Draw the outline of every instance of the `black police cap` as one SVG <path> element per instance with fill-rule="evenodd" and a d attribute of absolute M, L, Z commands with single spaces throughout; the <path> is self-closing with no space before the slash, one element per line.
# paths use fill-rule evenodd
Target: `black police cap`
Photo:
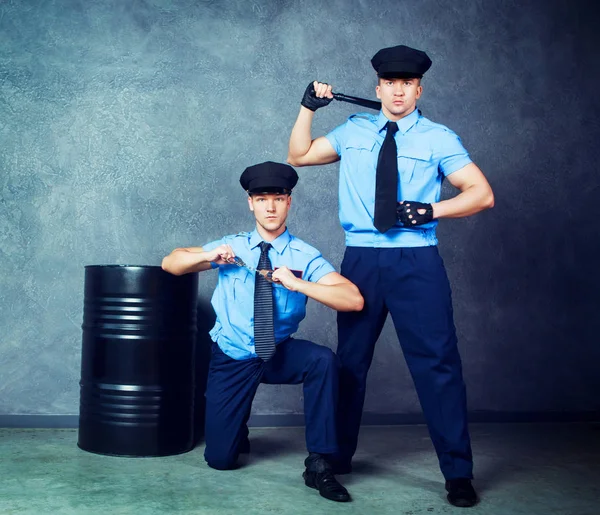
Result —
<path fill-rule="evenodd" d="M 291 193 L 291 191 L 298 181 L 298 175 L 294 168 L 286 164 L 269 161 L 251 166 L 245 169 L 240 178 L 240 185 L 249 193 Z"/>
<path fill-rule="evenodd" d="M 425 52 L 402 45 L 393 47 L 385 48 L 378 51 L 371 60 L 372 65 L 380 78 L 421 78 L 426 71 L 431 67 L 432 62 Z"/>

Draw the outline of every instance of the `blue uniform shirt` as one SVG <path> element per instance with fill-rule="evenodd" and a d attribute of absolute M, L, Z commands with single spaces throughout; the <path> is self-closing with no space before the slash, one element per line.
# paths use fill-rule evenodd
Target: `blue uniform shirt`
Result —
<path fill-rule="evenodd" d="M 216 323 L 210 333 L 211 337 L 219 346 L 223 352 L 233 359 L 242 360 L 256 357 L 254 346 L 254 297 L 255 273 L 235 265 L 219 265 L 219 277 L 211 302 L 216 314 Z M 302 272 L 302 279 L 316 283 L 324 276 L 335 271 L 332 265 L 324 259 L 318 250 L 290 234 L 287 230 L 274 240 L 268 254 L 273 268 L 286 266 L 292 270 Z M 296 332 L 301 321 L 305 317 L 307 297 L 303 293 L 289 291 L 280 284 L 273 283 L 274 297 L 274 326 L 276 343 L 282 342 Z M 255 231 L 228 236 L 202 246 L 205 251 L 212 250 L 222 244 L 229 244 L 237 256 L 250 266 L 257 267 L 260 255 L 261 236 Z"/>
<path fill-rule="evenodd" d="M 368 247 L 415 247 L 437 245 L 437 239 L 435 234 L 436 220 L 415 228 L 403 228 L 399 223 L 383 234 L 373 226 L 377 160 L 387 131 L 385 124 L 389 121 L 381 111 L 378 115 L 363 113 L 353 115 L 344 123 L 325 136 L 341 158 L 339 188 L 339 215 L 341 224 L 346 234 L 346 245 Z M 472 162 L 456 133 L 423 117 L 416 108 L 411 114 L 397 121 L 398 129 L 395 138 L 398 150 L 398 200 L 411 200 L 430 203 L 439 202 L 443 178 Z"/>

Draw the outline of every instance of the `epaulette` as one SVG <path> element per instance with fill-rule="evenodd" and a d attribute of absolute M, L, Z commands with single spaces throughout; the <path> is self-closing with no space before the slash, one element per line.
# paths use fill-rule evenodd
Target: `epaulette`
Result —
<path fill-rule="evenodd" d="M 373 114 L 364 112 L 365 113 L 357 113 L 352 115 L 347 119 L 350 120 L 363 120 L 372 121 L 375 116 Z"/>
<path fill-rule="evenodd" d="M 290 240 L 289 245 L 290 247 L 305 253 L 309 255 L 319 255 L 320 253 L 316 248 L 296 237 L 294 237 Z"/>
<path fill-rule="evenodd" d="M 442 124 L 433 121 L 423 116 L 421 116 L 420 120 L 419 118 L 419 123 L 425 126 L 446 131 L 444 132 L 454 133 L 454 131 L 446 126 Z"/>
<path fill-rule="evenodd" d="M 249 232 L 240 232 L 236 234 L 231 234 L 223 237 L 222 239 L 224 242 L 229 240 L 230 241 L 237 238 L 248 238 L 250 234 Z"/>

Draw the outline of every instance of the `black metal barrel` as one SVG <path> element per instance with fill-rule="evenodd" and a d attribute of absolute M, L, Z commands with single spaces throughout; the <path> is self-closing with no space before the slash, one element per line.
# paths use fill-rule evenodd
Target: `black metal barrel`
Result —
<path fill-rule="evenodd" d="M 157 266 L 95 265 L 85 267 L 85 296 L 84 305 L 78 446 L 87 451 L 102 454 L 124 456 L 165 456 L 189 451 L 194 446 L 194 359 L 196 332 L 198 274 L 188 274 L 178 277 L 167 273 Z"/>

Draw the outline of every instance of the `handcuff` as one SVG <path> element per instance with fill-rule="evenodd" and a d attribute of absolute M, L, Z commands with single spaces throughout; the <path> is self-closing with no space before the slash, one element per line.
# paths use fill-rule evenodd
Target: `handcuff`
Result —
<path fill-rule="evenodd" d="M 260 275 L 266 280 L 270 282 L 274 283 L 272 277 L 274 270 L 268 269 L 262 269 L 260 270 L 256 268 L 246 264 L 242 259 L 237 256 L 233 257 L 235 258 L 225 260 L 227 263 L 235 265 L 239 267 L 244 268 L 254 273 L 258 273 Z"/>

